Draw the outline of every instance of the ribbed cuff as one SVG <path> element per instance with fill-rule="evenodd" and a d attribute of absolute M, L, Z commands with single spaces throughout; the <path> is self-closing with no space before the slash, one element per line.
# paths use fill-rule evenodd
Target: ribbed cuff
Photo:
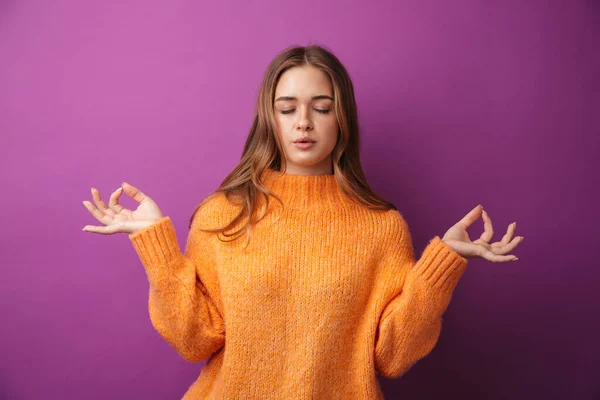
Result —
<path fill-rule="evenodd" d="M 439 236 L 435 236 L 426 247 L 419 261 L 412 271 L 414 273 L 419 276 L 433 288 L 441 292 L 448 294 L 452 292 L 465 271 L 468 262 L 469 261 L 443 242 Z"/>
<path fill-rule="evenodd" d="M 142 262 L 146 267 L 155 266 L 164 266 L 169 264 L 177 258 L 181 253 L 173 224 L 169 217 L 165 216 L 157 222 L 129 235 L 131 241 Z"/>

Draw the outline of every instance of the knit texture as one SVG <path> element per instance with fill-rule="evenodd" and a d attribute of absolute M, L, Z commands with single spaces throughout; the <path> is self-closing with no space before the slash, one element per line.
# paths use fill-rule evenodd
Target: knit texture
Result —
<path fill-rule="evenodd" d="M 267 169 L 263 175 L 264 184 L 282 199 L 284 206 L 270 197 L 267 214 L 254 228 L 247 248 L 245 235 L 233 242 L 221 242 L 215 233 L 201 232 L 200 228 L 222 227 L 238 213 L 238 206 L 228 203 L 224 195 L 214 198 L 201 208 L 194 218 L 183 255 L 180 250 L 172 221 L 168 216 L 129 236 L 146 271 L 149 282 L 149 314 L 153 327 L 188 362 L 206 361 L 197 379 L 187 390 L 182 399 L 384 399 L 375 374 L 396 379 L 433 350 L 441 331 L 442 318 L 458 282 L 466 269 L 467 261 L 436 236 L 429 241 L 419 260 L 415 260 L 411 236 L 407 223 L 397 210 L 381 211 L 370 210 L 346 198 L 333 175 L 290 175 Z"/>

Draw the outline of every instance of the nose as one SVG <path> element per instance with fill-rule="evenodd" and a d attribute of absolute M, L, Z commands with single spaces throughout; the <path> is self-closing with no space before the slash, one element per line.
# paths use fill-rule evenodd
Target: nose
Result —
<path fill-rule="evenodd" d="M 308 117 L 308 112 L 305 107 L 304 112 L 299 112 L 299 120 L 297 123 L 297 130 L 305 131 L 313 128 L 312 123 Z"/>

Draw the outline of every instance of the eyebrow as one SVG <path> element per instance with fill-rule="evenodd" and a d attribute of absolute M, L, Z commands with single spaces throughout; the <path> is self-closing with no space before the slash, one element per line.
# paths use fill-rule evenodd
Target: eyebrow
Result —
<path fill-rule="evenodd" d="M 275 102 L 279 101 L 298 100 L 296 97 L 290 96 L 281 96 L 275 100 Z M 327 95 L 318 95 L 312 97 L 312 100 L 328 99 L 333 101 L 334 99 L 331 97 Z"/>

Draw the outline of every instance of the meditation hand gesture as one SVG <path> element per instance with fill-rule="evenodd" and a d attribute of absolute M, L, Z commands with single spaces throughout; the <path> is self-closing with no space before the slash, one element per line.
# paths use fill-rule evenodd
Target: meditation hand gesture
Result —
<path fill-rule="evenodd" d="M 493 234 L 492 221 L 480 204 L 446 232 L 442 239 L 442 241 L 463 257 L 466 258 L 481 257 L 493 262 L 502 262 L 519 260 L 513 255 L 503 255 L 512 251 L 516 246 L 522 242 L 523 236 L 518 236 L 511 240 L 515 230 L 516 222 L 509 225 L 508 230 L 500 242 L 489 244 Z M 471 242 L 466 229 L 476 221 L 483 215 L 484 227 L 484 232 L 479 239 Z"/>
<path fill-rule="evenodd" d="M 123 182 L 122 187 L 118 189 L 111 194 L 108 207 L 103 201 L 98 190 L 94 188 L 91 189 L 92 195 L 95 205 L 88 201 L 83 201 L 84 205 L 98 221 L 102 222 L 106 226 L 93 226 L 87 225 L 82 229 L 85 231 L 103 234 L 112 234 L 121 232 L 132 234 L 158 221 L 164 217 L 156 203 L 149 197 L 135 187 Z M 123 191 L 140 204 L 135 212 L 125 208 L 117 202 Z"/>

